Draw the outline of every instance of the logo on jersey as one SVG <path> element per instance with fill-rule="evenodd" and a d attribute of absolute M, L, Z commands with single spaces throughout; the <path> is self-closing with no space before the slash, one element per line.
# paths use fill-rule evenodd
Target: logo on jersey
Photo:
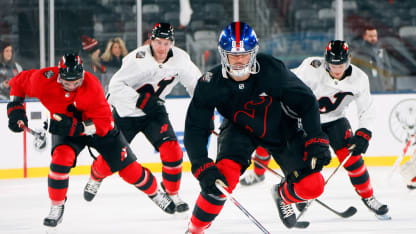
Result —
<path fill-rule="evenodd" d="M 136 58 L 144 58 L 146 53 L 145 51 L 138 51 L 136 54 Z"/>
<path fill-rule="evenodd" d="M 348 95 L 354 96 L 352 92 L 339 92 L 334 95 L 335 101 L 334 103 L 329 97 L 322 97 L 319 99 L 319 103 L 320 113 L 327 113 L 337 109 L 337 108 L 345 97 Z"/>
<path fill-rule="evenodd" d="M 200 80 L 203 82 L 208 82 L 206 83 L 210 82 L 213 76 L 214 75 L 210 72 L 206 72 L 201 78 Z"/>
<path fill-rule="evenodd" d="M 54 73 L 52 70 L 47 70 L 49 71 L 44 72 L 44 76 L 48 79 L 52 78 L 55 74 Z"/>
<path fill-rule="evenodd" d="M 239 86 L 238 86 L 240 90 L 244 89 L 245 87 L 245 85 L 243 84 L 239 84 Z"/>
<path fill-rule="evenodd" d="M 322 63 L 321 62 L 320 60 L 314 60 L 312 61 L 311 61 L 310 65 L 315 68 L 316 68 L 320 67 Z"/>
<path fill-rule="evenodd" d="M 163 124 L 161 128 L 160 133 L 161 134 L 167 131 L 168 129 L 168 124 Z"/>
<path fill-rule="evenodd" d="M 127 148 L 125 147 L 123 147 L 121 151 L 121 161 L 124 161 L 125 157 L 126 159 L 128 154 L 127 153 Z"/>
<path fill-rule="evenodd" d="M 416 99 L 404 99 L 399 102 L 393 107 L 389 117 L 389 124 L 390 130 L 393 135 L 395 139 L 402 143 L 408 141 L 411 136 L 416 133 Z"/>

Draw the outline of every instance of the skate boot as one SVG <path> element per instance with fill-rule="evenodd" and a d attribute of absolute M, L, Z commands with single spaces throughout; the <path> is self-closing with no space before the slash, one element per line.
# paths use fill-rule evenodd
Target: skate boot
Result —
<path fill-rule="evenodd" d="M 388 209 L 387 205 L 383 204 L 380 203 L 374 196 L 372 196 L 368 198 L 362 198 L 363 203 L 366 205 L 369 210 L 375 213 L 377 218 L 381 220 L 387 220 L 391 219 L 391 217 L 387 215 Z"/>
<path fill-rule="evenodd" d="M 181 199 L 178 194 L 173 195 L 167 194 L 171 199 L 173 202 L 175 206 L 175 211 L 178 212 L 184 212 L 188 210 L 189 210 L 189 208 L 188 204 Z M 164 192 L 165 191 L 166 193 L 166 190 L 162 181 L 160 184 Z"/>
<path fill-rule="evenodd" d="M 410 190 L 412 190 L 416 189 L 416 185 L 412 184 L 407 184 L 407 188 Z"/>
<path fill-rule="evenodd" d="M 295 204 L 298 211 L 302 212 L 305 207 L 306 207 L 307 203 L 308 202 L 300 202 Z"/>
<path fill-rule="evenodd" d="M 175 205 L 169 196 L 164 192 L 158 189 L 157 193 L 155 195 L 151 196 L 149 196 L 150 199 L 163 210 L 167 213 L 171 214 L 175 213 Z"/>
<path fill-rule="evenodd" d="M 265 177 L 263 173 L 263 175 L 258 175 L 253 171 L 248 171 L 245 176 L 240 180 L 240 184 L 246 186 L 252 185 L 258 183 L 262 181 L 264 181 Z"/>
<path fill-rule="evenodd" d="M 275 184 L 277 185 L 274 185 L 271 192 L 272 192 L 272 196 L 277 206 L 280 218 L 285 226 L 288 228 L 290 228 L 294 227 L 297 221 L 296 220 L 296 216 L 291 204 L 286 205 L 281 197 L 279 192 L 279 188 L 280 184 Z"/>
<path fill-rule="evenodd" d="M 102 181 L 96 181 L 94 180 L 90 177 L 84 189 L 84 199 L 87 201 L 92 201 L 96 195 L 100 186 Z"/>
<path fill-rule="evenodd" d="M 60 205 L 52 205 L 50 211 L 50 212 L 46 218 L 44 220 L 43 224 L 46 226 L 51 227 L 55 227 L 60 223 L 62 222 L 64 210 L 64 204 Z"/>

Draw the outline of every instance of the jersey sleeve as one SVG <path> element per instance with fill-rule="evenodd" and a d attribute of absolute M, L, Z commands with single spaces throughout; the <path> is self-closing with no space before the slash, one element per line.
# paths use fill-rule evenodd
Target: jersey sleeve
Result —
<path fill-rule="evenodd" d="M 278 68 L 273 73 L 277 74 L 278 79 L 274 79 L 275 81 L 272 86 L 273 92 L 272 90 L 273 96 L 277 95 L 282 102 L 283 110 L 290 116 L 292 115 L 301 119 L 303 127 L 307 134 L 312 135 L 316 135 L 321 133 L 320 115 L 318 102 L 311 89 L 303 82 L 282 63 L 276 61 L 274 67 Z"/>
<path fill-rule="evenodd" d="M 211 130 L 213 130 L 212 119 L 215 107 L 211 101 L 207 100 L 208 99 L 205 94 L 207 90 L 204 82 L 199 81 L 196 87 L 194 95 L 191 101 L 187 111 L 186 119 L 185 123 L 184 144 L 188 154 L 190 160 L 192 165 L 196 164 L 207 158 L 208 156 L 207 146 L 209 137 L 211 133 Z"/>
<path fill-rule="evenodd" d="M 358 128 L 366 128 L 372 131 L 376 116 L 376 112 L 372 96 L 371 96 L 368 77 L 364 72 L 360 73 L 359 73 L 362 83 L 360 86 L 362 88 L 357 96 L 356 101 L 358 119 L 359 123 L 358 124 Z"/>
<path fill-rule="evenodd" d="M 198 67 L 190 60 L 189 56 L 186 57 L 188 57 L 186 65 L 181 78 L 181 84 L 184 85 L 184 86 L 191 97 L 193 96 L 196 84 L 197 84 L 198 80 L 201 76 L 202 75 Z"/>
<path fill-rule="evenodd" d="M 10 92 L 10 96 L 16 96 L 24 98 L 27 96 L 32 97 L 34 96 L 31 87 L 34 87 L 31 84 L 32 75 L 35 75 L 36 70 L 32 69 L 32 70 L 23 71 L 18 74 L 18 75 L 11 79 L 9 85 L 10 83 L 11 88 Z"/>
<path fill-rule="evenodd" d="M 122 116 L 126 116 L 136 111 L 136 103 L 140 95 L 132 88 L 137 81 L 142 76 L 148 75 L 142 72 L 137 72 L 140 70 L 140 66 L 134 58 L 130 57 L 130 58 L 123 60 L 123 64 L 121 68 L 115 73 L 110 81 L 108 93 L 109 93 L 109 99 L 110 104 L 117 107 L 117 112 Z"/>

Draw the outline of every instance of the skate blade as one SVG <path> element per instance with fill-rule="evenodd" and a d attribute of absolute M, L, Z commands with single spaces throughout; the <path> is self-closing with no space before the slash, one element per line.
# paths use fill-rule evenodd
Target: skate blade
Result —
<path fill-rule="evenodd" d="M 45 233 L 48 234 L 58 234 L 58 232 L 57 227 L 46 227 L 45 229 Z"/>
<path fill-rule="evenodd" d="M 378 214 L 375 215 L 377 219 L 385 221 L 383 220 L 391 220 L 392 218 L 392 217 L 386 214 L 382 215 L 376 215 Z"/>

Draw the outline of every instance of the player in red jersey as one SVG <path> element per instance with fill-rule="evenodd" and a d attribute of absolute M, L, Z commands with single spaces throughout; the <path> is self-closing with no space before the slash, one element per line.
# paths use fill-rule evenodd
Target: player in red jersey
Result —
<path fill-rule="evenodd" d="M 110 107 L 105 98 L 103 89 L 97 78 L 90 73 L 83 70 L 81 58 L 73 54 L 65 54 L 61 59 L 58 66 L 35 70 L 35 69 L 22 72 L 10 81 L 11 88 L 10 101 L 7 106 L 7 111 L 9 119 L 9 128 L 14 132 L 22 132 L 21 124 L 27 125 L 28 121 L 24 106 L 25 96 L 38 98 L 43 105 L 49 110 L 51 119 L 47 127 L 52 136 L 52 154 L 48 182 L 48 191 L 51 202 L 51 209 L 49 214 L 44 220 L 44 225 L 54 227 L 62 221 L 69 179 L 69 172 L 76 164 L 76 159 L 78 155 L 85 146 L 94 147 L 100 154 L 91 166 L 94 173 L 103 176 L 108 176 L 118 171 L 120 178 L 133 185 L 145 193 L 161 208 L 168 213 L 174 213 L 174 205 L 170 198 L 158 188 L 156 179 L 149 170 L 138 163 L 135 156 L 124 137 L 114 125 Z"/>

